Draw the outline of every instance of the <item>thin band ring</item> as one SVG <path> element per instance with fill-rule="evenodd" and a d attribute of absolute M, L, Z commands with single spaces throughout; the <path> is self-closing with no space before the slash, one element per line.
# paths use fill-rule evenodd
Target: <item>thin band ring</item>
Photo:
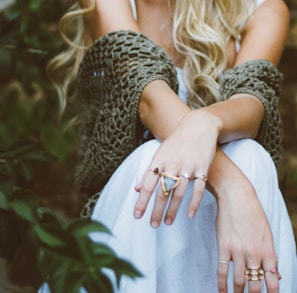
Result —
<path fill-rule="evenodd" d="M 193 179 L 197 179 L 201 180 L 205 182 L 208 180 L 208 176 L 204 174 L 203 175 L 199 175 L 194 177 Z"/>
<path fill-rule="evenodd" d="M 266 273 L 272 273 L 273 274 L 278 272 L 276 271 L 278 271 L 276 267 L 271 267 L 270 269 L 266 270 L 263 271 Z"/>
<path fill-rule="evenodd" d="M 218 260 L 217 263 L 219 263 L 229 265 L 230 263 L 230 261 L 220 260 Z"/>
<path fill-rule="evenodd" d="M 189 181 L 195 179 L 192 177 L 188 175 L 190 174 L 186 173 L 183 173 L 185 174 L 179 174 L 178 177 L 182 177 L 189 180 Z"/>

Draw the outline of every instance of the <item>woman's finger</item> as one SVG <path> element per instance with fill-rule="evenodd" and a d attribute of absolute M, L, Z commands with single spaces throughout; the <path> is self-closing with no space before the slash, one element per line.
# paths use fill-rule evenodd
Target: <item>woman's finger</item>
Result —
<path fill-rule="evenodd" d="M 248 292 L 251 293 L 261 293 L 263 279 L 264 277 L 264 272 L 258 261 L 257 265 L 256 262 L 254 262 L 247 265 L 247 266 L 245 275 L 248 282 Z"/>
<path fill-rule="evenodd" d="M 273 256 L 262 262 L 263 263 L 264 277 L 267 290 L 268 293 L 278 293 L 279 291 L 279 282 L 281 278 L 281 276 L 279 272 L 278 271 L 278 267 L 277 260 L 275 256 Z"/>
<path fill-rule="evenodd" d="M 151 226 L 154 228 L 158 228 L 162 220 L 165 208 L 169 199 L 170 199 L 170 195 L 168 196 L 164 196 L 161 185 L 157 190 L 157 195 L 156 193 L 155 201 L 153 209 L 151 216 Z"/>
<path fill-rule="evenodd" d="M 135 205 L 134 212 L 134 217 L 138 219 L 142 217 L 146 209 L 151 196 L 155 189 L 159 179 L 158 171 L 156 167 L 155 169 L 148 169 L 145 174 L 143 179 L 141 185 L 136 188 L 139 190 L 139 197 Z"/>
<path fill-rule="evenodd" d="M 228 257 L 219 257 L 219 259 L 217 262 L 217 266 L 218 284 L 218 288 L 219 292 L 228 292 L 228 288 L 227 284 L 229 268 L 230 261 L 227 259 L 231 259 Z"/>
<path fill-rule="evenodd" d="M 171 196 L 170 201 L 165 217 L 164 222 L 168 225 L 172 224 L 175 218 L 178 211 L 180 205 L 184 197 L 187 188 L 189 183 L 189 179 L 182 177 L 184 176 L 179 176 L 180 182 L 180 183 L 173 191 Z"/>
<path fill-rule="evenodd" d="M 193 218 L 197 211 L 199 207 L 205 188 L 207 179 L 207 175 L 198 175 L 193 179 L 195 180 L 194 183 L 192 199 L 189 205 L 188 210 L 188 216 L 189 218 Z"/>
<path fill-rule="evenodd" d="M 244 289 L 245 283 L 245 276 L 246 266 L 244 256 L 240 253 L 237 254 L 232 256 L 233 266 L 233 277 L 234 289 L 234 293 L 242 293 Z"/>

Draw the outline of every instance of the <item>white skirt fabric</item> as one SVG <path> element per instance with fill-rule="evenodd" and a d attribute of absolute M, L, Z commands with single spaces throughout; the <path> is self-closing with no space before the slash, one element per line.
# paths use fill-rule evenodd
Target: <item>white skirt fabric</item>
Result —
<path fill-rule="evenodd" d="M 118 168 L 105 187 L 95 207 L 92 218 L 105 224 L 112 231 L 113 236 L 98 234 L 91 234 L 92 240 L 106 243 L 116 251 L 118 255 L 130 261 L 143 273 L 144 277 L 134 280 L 127 278 L 122 279 L 120 289 L 115 292 L 124 293 L 214 293 L 218 292 L 217 285 L 217 250 L 215 220 L 216 216 L 216 199 L 206 190 L 197 214 L 193 219 L 187 219 L 186 212 L 192 193 L 192 187 L 190 183 L 174 223 L 170 227 L 163 224 L 157 229 L 153 229 L 150 225 L 150 217 L 154 201 L 155 193 L 143 218 L 137 221 L 133 216 L 133 209 L 139 194 L 133 189 L 140 181 L 160 143 L 156 139 L 139 146 Z M 282 276 L 280 283 L 280 293 L 297 293 L 297 272 L 296 247 L 291 224 L 283 198 L 278 186 L 277 173 L 271 158 L 261 145 L 250 139 L 243 139 L 226 144 L 223 148 L 224 151 L 246 175 L 254 186 L 271 226 L 279 262 L 279 270 Z M 229 276 L 229 292 L 233 292 L 232 275 L 232 264 L 231 262 Z M 264 281 L 262 292 L 266 292 Z"/>

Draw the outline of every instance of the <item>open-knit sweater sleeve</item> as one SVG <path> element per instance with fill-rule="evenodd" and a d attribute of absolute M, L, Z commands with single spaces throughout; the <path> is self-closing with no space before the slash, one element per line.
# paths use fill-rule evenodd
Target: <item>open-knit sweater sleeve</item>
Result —
<path fill-rule="evenodd" d="M 78 95 L 81 102 L 81 142 L 79 150 L 80 160 L 76 172 L 76 181 L 79 189 L 89 194 L 100 190 L 120 163 L 142 142 L 144 129 L 139 120 L 138 109 L 141 93 L 146 85 L 154 80 L 164 80 L 177 93 L 178 86 L 175 68 L 171 60 L 162 49 L 142 34 L 131 31 L 118 31 L 105 35 L 98 39 L 95 43 L 86 53 L 80 67 L 77 81 Z"/>
<path fill-rule="evenodd" d="M 220 80 L 220 91 L 222 100 L 226 100 L 235 94 L 242 93 L 250 94 L 258 98 L 262 103 L 264 107 L 264 117 L 262 122 L 256 139 L 271 155 L 277 167 L 281 159 L 282 149 L 282 125 L 281 118 L 278 107 L 281 86 L 283 79 L 283 75 L 269 60 L 260 60 L 252 60 L 239 65 L 227 71 Z"/>

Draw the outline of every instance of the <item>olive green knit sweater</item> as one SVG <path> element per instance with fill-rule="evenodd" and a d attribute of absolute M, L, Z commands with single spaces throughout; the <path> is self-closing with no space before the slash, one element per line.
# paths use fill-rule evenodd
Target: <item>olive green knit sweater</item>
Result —
<path fill-rule="evenodd" d="M 154 80 L 164 80 L 177 94 L 178 86 L 175 68 L 171 60 L 161 48 L 143 35 L 132 31 L 118 31 L 106 35 L 97 40 L 95 44 L 87 51 L 80 67 L 77 81 L 78 95 L 82 105 L 81 114 L 81 142 L 79 151 L 80 161 L 76 171 L 76 179 L 78 187 L 82 192 L 90 195 L 101 190 L 114 171 L 119 165 L 135 148 L 146 140 L 144 136 L 145 130 L 138 117 L 138 107 L 142 91 L 147 84 Z M 278 98 L 282 76 L 270 62 L 263 60 L 258 60 L 245 63 L 226 72 L 220 82 L 221 96 L 223 101 L 236 93 L 249 93 L 259 98 L 265 107 L 265 116 L 257 139 L 271 154 L 276 163 L 279 161 L 281 150 L 281 125 L 278 110 Z"/>

